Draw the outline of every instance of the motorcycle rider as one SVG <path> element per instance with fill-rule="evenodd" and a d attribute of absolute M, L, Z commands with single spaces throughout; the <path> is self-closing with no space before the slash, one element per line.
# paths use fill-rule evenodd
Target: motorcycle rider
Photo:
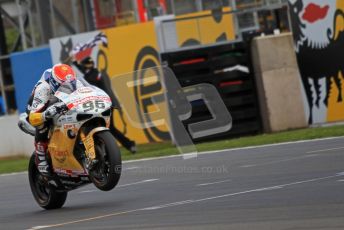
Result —
<path fill-rule="evenodd" d="M 40 173 L 47 176 L 51 174 L 49 162 L 47 162 L 48 134 L 50 127 L 52 118 L 62 110 L 61 104 L 52 102 L 54 98 L 53 96 L 57 89 L 62 85 L 68 85 L 71 89 L 75 90 L 77 86 L 77 82 L 76 75 L 71 66 L 64 64 L 55 64 L 52 68 L 45 70 L 39 81 L 35 85 L 28 102 L 27 112 L 29 116 L 28 119 L 29 123 L 36 128 L 35 135 L 35 144 L 36 164 Z"/>

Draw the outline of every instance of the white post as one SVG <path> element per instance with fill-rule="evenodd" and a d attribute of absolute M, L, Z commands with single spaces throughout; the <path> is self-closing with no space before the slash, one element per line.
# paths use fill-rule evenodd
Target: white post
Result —
<path fill-rule="evenodd" d="M 49 0 L 50 10 L 50 21 L 51 19 L 52 33 L 53 31 L 52 37 L 55 37 L 56 36 L 56 32 L 55 17 L 55 13 L 54 9 L 53 0 Z"/>
<path fill-rule="evenodd" d="M 196 7 L 197 11 L 202 11 L 203 9 L 203 5 L 202 0 L 196 0 Z"/>
<path fill-rule="evenodd" d="M 21 3 L 21 1 L 20 0 L 16 0 L 16 4 L 18 8 L 19 14 L 19 26 L 21 38 L 22 46 L 23 46 L 23 50 L 26 50 L 27 48 L 26 36 L 25 32 L 23 16 L 24 13 L 23 10 Z"/>
<path fill-rule="evenodd" d="M 27 6 L 26 10 L 28 15 L 29 24 L 30 28 L 31 39 L 32 43 L 32 47 L 36 47 L 36 39 L 34 31 L 33 20 L 33 18 L 31 10 L 32 2 L 31 0 L 27 0 Z"/>
<path fill-rule="evenodd" d="M 78 0 L 72 0 L 72 11 L 73 15 L 74 29 L 76 33 L 79 33 L 80 32 L 79 25 L 79 21 L 78 6 Z"/>

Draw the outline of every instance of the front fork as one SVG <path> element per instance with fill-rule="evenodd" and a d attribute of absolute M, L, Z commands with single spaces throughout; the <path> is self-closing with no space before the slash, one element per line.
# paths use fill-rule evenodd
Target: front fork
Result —
<path fill-rule="evenodd" d="M 96 154 L 94 140 L 94 134 L 98 132 L 109 130 L 108 128 L 104 127 L 97 127 L 93 129 L 86 135 L 81 129 L 80 136 L 81 140 L 83 143 L 85 147 L 85 156 L 86 154 L 85 165 L 86 169 L 88 170 L 92 169 L 92 168 L 98 161 L 96 158 Z"/>

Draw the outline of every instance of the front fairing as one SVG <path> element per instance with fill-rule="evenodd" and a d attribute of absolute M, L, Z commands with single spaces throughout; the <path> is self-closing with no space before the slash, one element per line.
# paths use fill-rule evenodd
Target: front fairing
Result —
<path fill-rule="evenodd" d="M 64 123 L 77 122 L 83 120 L 88 120 L 95 117 L 104 117 L 105 120 L 110 116 L 112 103 L 110 97 L 102 90 L 98 88 L 90 86 L 83 86 L 78 88 L 74 91 L 69 91 L 62 87 L 55 93 L 55 97 L 56 97 L 61 101 L 66 104 L 68 108 L 68 112 L 64 115 L 55 120 L 57 126 L 61 126 Z"/>
<path fill-rule="evenodd" d="M 65 174 L 72 175 L 81 175 L 88 174 L 84 171 L 84 167 L 74 158 L 74 149 L 76 138 L 84 124 L 91 119 L 96 118 L 104 119 L 106 124 L 109 124 L 110 118 L 110 113 L 107 112 L 111 110 L 111 100 L 105 92 L 95 87 L 86 86 L 82 86 L 73 91 L 71 91 L 62 87 L 61 90 L 57 90 L 54 96 L 64 103 L 68 107 L 68 111 L 58 116 L 53 119 L 53 128 L 50 134 L 49 152 L 51 153 L 54 171 L 61 175 Z"/>

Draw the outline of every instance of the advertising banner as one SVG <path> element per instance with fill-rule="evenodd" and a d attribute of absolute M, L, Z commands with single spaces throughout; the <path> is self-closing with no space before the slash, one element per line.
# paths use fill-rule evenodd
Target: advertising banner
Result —
<path fill-rule="evenodd" d="M 343 95 L 344 79 L 343 75 L 344 67 L 344 55 L 343 51 L 344 47 L 344 0 L 289 0 L 290 11 L 295 48 L 304 91 L 306 113 L 310 124 L 331 122 L 344 120 L 344 106 Z"/>
<path fill-rule="evenodd" d="M 62 62 L 72 64 L 71 56 L 74 48 L 81 47 L 86 47 L 82 50 L 80 60 L 84 57 L 89 56 L 94 60 L 97 67 L 104 77 L 108 77 L 113 83 L 116 76 L 127 73 L 160 65 L 159 56 L 157 49 L 157 43 L 155 30 L 153 22 L 139 24 L 102 30 L 65 37 L 53 39 L 50 42 L 53 63 Z M 167 140 L 169 136 L 167 129 L 164 125 L 142 129 L 135 127 L 131 125 L 125 113 L 116 111 L 115 116 L 115 125 L 122 133 L 133 139 L 138 143 L 143 143 Z M 139 88 L 134 88 L 133 94 L 127 96 L 135 96 L 135 100 L 140 106 L 138 114 L 148 110 L 155 110 L 151 105 L 150 97 L 159 93 L 162 85 L 151 82 L 146 85 Z M 140 79 L 144 79 L 144 72 L 141 72 L 140 76 L 134 76 Z M 106 45 L 103 41 L 106 40 Z"/>

